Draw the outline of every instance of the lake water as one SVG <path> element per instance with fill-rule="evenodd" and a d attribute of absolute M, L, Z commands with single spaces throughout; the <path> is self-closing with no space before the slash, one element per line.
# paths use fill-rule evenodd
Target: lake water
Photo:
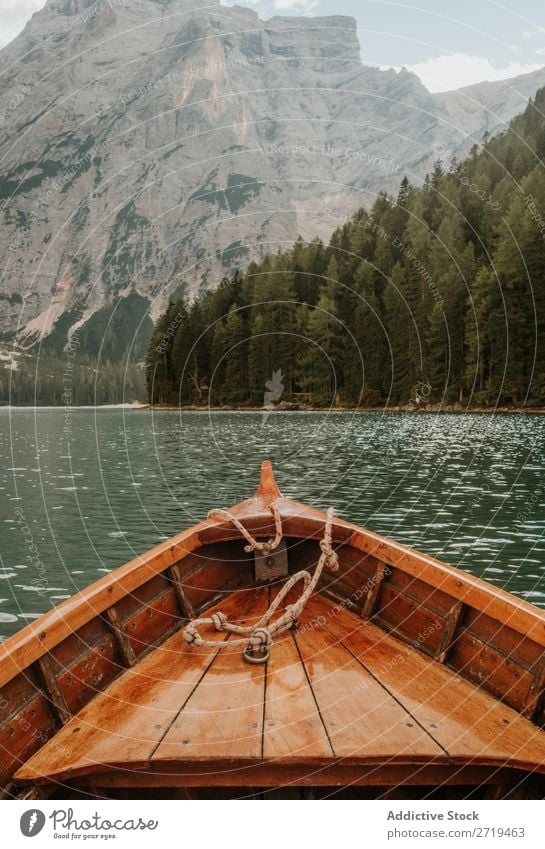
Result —
<path fill-rule="evenodd" d="M 66 597 L 145 550 L 205 517 L 210 507 L 230 505 L 255 493 L 262 458 L 273 460 L 279 485 L 284 494 L 323 508 L 334 504 L 339 515 L 431 554 L 545 607 L 545 416 L 328 413 L 188 413 L 84 408 L 67 413 L 62 409 L 5 409 L 0 409 L 0 636 L 2 640 Z M 45 581 L 48 589 L 40 592 L 40 581 Z"/>

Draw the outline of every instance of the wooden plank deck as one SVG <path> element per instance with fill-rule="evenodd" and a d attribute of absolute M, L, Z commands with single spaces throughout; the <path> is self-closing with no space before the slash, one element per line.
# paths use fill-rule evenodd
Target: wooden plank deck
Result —
<path fill-rule="evenodd" d="M 401 641 L 393 640 L 382 630 L 371 625 L 363 626 L 351 613 L 331 617 L 331 604 L 319 597 L 314 597 L 309 603 L 308 614 L 327 619 L 325 627 L 357 658 L 367 672 L 381 681 L 391 694 L 411 715 L 444 748 L 452 762 L 500 763 L 514 767 L 534 764 L 538 772 L 545 772 L 545 731 L 541 730 L 505 704 L 496 700 L 486 691 L 465 680 L 443 665 L 423 655 Z"/>
<path fill-rule="evenodd" d="M 331 782 L 355 780 L 371 784 L 377 769 L 383 777 L 427 783 L 435 776 L 454 782 L 459 764 L 460 784 L 467 780 L 467 770 L 493 767 L 503 774 L 506 766 L 545 773 L 545 732 L 459 675 L 346 610 L 342 610 L 323 597 L 312 598 L 296 632 L 288 632 L 276 641 L 267 667 L 245 664 L 238 649 L 213 650 L 188 646 L 179 632 L 127 671 L 69 721 L 15 775 L 17 781 L 44 783 L 87 776 L 113 783 L 156 786 L 178 784 L 246 784 L 255 771 L 263 785 L 291 780 L 309 783 Z M 268 605 L 269 590 L 249 590 L 233 593 L 218 606 L 232 619 L 255 622 Z M 212 640 L 222 636 L 211 630 Z"/>

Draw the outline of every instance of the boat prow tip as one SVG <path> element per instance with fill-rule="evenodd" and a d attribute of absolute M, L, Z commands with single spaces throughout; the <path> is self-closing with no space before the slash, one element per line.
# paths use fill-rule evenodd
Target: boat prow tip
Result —
<path fill-rule="evenodd" d="M 255 497 L 269 501 L 283 497 L 276 482 L 273 469 L 272 464 L 268 459 L 262 462 L 261 471 L 261 476 L 259 486 Z"/>

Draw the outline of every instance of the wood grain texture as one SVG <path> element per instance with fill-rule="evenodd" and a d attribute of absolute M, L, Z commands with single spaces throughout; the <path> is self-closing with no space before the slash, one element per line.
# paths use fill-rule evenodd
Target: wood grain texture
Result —
<path fill-rule="evenodd" d="M 265 665 L 254 665 L 245 663 L 241 655 L 241 647 L 233 648 L 228 647 L 216 654 L 199 683 L 154 752 L 151 761 L 152 767 L 156 762 L 191 760 L 260 759 L 262 752 L 263 714 L 265 679 Z M 255 623 L 267 609 L 269 593 L 267 589 L 242 593 L 237 620 L 246 624 Z M 212 632 L 211 638 L 215 639 L 216 632 Z"/>
<path fill-rule="evenodd" d="M 488 693 L 460 677 L 452 670 L 426 657 L 416 650 L 397 641 L 373 625 L 364 625 L 351 612 L 334 618 L 328 601 L 314 597 L 309 605 L 313 614 L 326 618 L 327 627 L 365 667 L 446 751 L 453 762 L 493 763 L 545 773 L 545 733 L 515 711 L 495 699 Z"/>
<path fill-rule="evenodd" d="M 52 711 L 56 716 L 60 724 L 64 725 L 69 720 L 71 715 L 59 686 L 49 655 L 46 654 L 38 660 L 38 666 L 43 679 L 45 689 L 50 701 Z"/>
<path fill-rule="evenodd" d="M 145 767 L 154 750 L 214 658 L 214 650 L 190 647 L 179 632 L 112 683 L 106 690 L 79 712 L 56 736 L 50 746 L 45 746 L 18 771 L 16 779 L 42 781 L 49 777 L 60 779 L 90 771 L 101 765 L 131 766 L 136 769 Z M 222 606 L 227 615 L 235 615 L 247 598 L 247 593 L 242 597 L 234 595 Z"/>
<path fill-rule="evenodd" d="M 338 771 L 330 780 L 339 781 L 345 767 L 359 765 L 361 782 L 373 782 L 370 765 L 383 774 L 396 767 L 400 776 L 412 775 L 414 783 L 424 783 L 436 767 L 450 766 L 451 773 L 467 767 L 545 771 L 545 732 L 447 668 L 320 596 L 311 599 L 297 632 L 289 632 L 275 642 L 268 668 L 244 664 L 239 646 L 220 651 L 187 645 L 179 632 L 114 681 L 105 691 L 77 714 L 16 773 L 15 780 L 37 783 L 111 772 L 129 786 L 145 786 L 148 781 L 185 786 L 179 776 L 189 776 L 187 784 L 240 785 L 249 784 L 253 769 L 268 787 L 273 775 L 311 785 L 323 782 L 323 772 L 337 763 Z M 232 620 L 256 622 L 268 605 L 269 590 L 244 590 L 222 601 L 221 608 Z M 211 629 L 212 639 L 221 636 Z"/>
<path fill-rule="evenodd" d="M 280 636 L 275 643 L 267 666 L 263 754 L 265 759 L 283 758 L 295 760 L 307 757 L 322 759 L 331 759 L 334 754 L 330 743 L 294 639 L 292 631 Z"/>
<path fill-rule="evenodd" d="M 521 781 L 525 774 L 495 766 L 459 766 L 453 770 L 452 765 L 376 764 L 352 764 L 336 761 L 312 769 L 306 764 L 285 764 L 278 762 L 249 763 L 235 770 L 231 761 L 208 764 L 204 763 L 179 765 L 174 763 L 155 772 L 143 771 L 128 776 L 120 772 L 104 772 L 74 781 L 75 785 L 86 787 L 152 787 L 156 788 L 173 787 L 244 787 L 255 788 L 268 787 L 311 787 L 320 786 L 333 787 L 360 786 L 379 787 L 425 786 L 436 787 L 440 785 L 474 787 L 484 784 L 501 785 L 511 785 Z"/>
<path fill-rule="evenodd" d="M 358 758 L 368 762 L 386 762 L 390 760 L 431 761 L 446 754 L 428 734 L 416 724 L 411 716 L 377 680 L 373 678 L 333 635 L 322 627 L 305 630 L 304 625 L 295 637 L 332 747 L 337 758 Z"/>
<path fill-rule="evenodd" d="M 133 648 L 117 612 L 116 608 L 112 607 L 104 612 L 104 617 L 108 624 L 118 648 L 121 657 L 126 666 L 131 667 L 135 665 L 137 658 Z"/>
<path fill-rule="evenodd" d="M 64 761 L 61 768 L 80 770 L 98 769 L 96 758 L 126 757 L 131 765 L 148 762 L 156 747 L 165 746 L 157 762 L 168 764 L 190 763 L 196 750 L 203 703 L 212 706 L 211 715 L 219 720 L 227 712 L 226 738 L 246 741 L 234 757 L 254 761 L 261 726 L 263 754 L 279 762 L 294 745 L 318 763 L 328 750 L 316 719 L 311 697 L 333 750 L 358 752 L 361 759 L 380 757 L 378 742 L 385 733 L 379 721 L 386 718 L 395 730 L 396 745 L 408 744 L 409 757 L 431 757 L 427 736 L 443 751 L 450 734 L 453 759 L 504 762 L 543 771 L 543 732 L 496 699 L 504 699 L 539 723 L 544 717 L 545 613 L 524 601 L 423 554 L 336 518 L 332 537 L 342 556 L 338 584 L 329 573 L 321 589 L 337 598 L 337 605 L 318 599 L 313 614 L 326 609 L 330 621 L 318 632 L 314 627 L 279 642 L 267 676 L 262 667 L 240 670 L 240 654 L 227 649 L 225 659 L 212 658 L 208 680 L 209 651 L 188 650 L 179 633 L 167 638 L 169 631 L 180 624 L 178 601 L 190 600 L 197 611 L 219 601 L 220 610 L 235 600 L 235 619 L 250 595 L 230 596 L 231 589 L 248 583 L 250 557 L 241 557 L 241 537 L 229 521 L 210 519 L 196 525 L 115 571 L 51 611 L 0 646 L 0 695 L 7 694 L 3 732 L 9 737 L 7 760 L 12 764 L 32 751 L 25 723 L 10 723 L 34 701 L 27 682 L 48 652 L 51 659 L 50 693 L 57 686 L 70 711 L 80 711 L 55 737 L 55 742 L 82 718 L 95 730 L 84 746 L 87 724 L 74 731 L 68 750 L 77 754 L 74 765 Z M 325 513 L 280 496 L 269 467 L 265 466 L 259 494 L 231 509 L 252 533 L 267 536 L 272 534 L 271 499 L 278 505 L 290 551 L 290 569 L 297 568 L 297 550 L 311 552 L 323 535 Z M 377 604 L 381 625 L 433 654 L 434 661 L 371 625 L 362 644 L 361 620 L 346 609 L 346 594 L 369 616 Z M 109 635 L 105 635 L 103 617 L 108 609 L 116 612 L 119 648 L 134 666 L 112 682 L 120 656 Z M 191 739 L 176 756 L 175 718 L 194 700 L 183 720 L 192 723 Z M 39 718 L 36 729 L 44 741 L 50 734 L 49 717 L 40 713 L 44 699 L 35 685 Z M 343 700 L 336 715 L 331 681 L 350 692 L 353 718 Z M 223 710 L 232 690 L 240 698 L 242 725 L 238 728 L 235 709 Z M 401 715 L 410 714 L 420 728 L 401 737 Z M 217 734 L 209 749 L 210 757 L 219 759 L 228 748 Z M 24 710 L 14 710 L 13 695 L 20 691 L 25 699 Z M 60 769 L 52 743 L 46 744 L 44 754 Z M 304 666 L 292 664 L 294 648 L 304 655 Z M 351 723 L 356 728 L 357 740 L 341 731 Z M 376 594 L 374 576 L 387 578 Z M 103 687 L 107 688 L 86 705 L 82 703 Z M 149 712 L 157 711 L 158 720 L 150 726 Z M 178 573 L 182 592 L 171 585 Z M 257 720 L 260 687 L 262 716 Z M 116 735 L 126 742 L 111 746 Z M 263 729 L 263 717 L 272 719 Z"/>

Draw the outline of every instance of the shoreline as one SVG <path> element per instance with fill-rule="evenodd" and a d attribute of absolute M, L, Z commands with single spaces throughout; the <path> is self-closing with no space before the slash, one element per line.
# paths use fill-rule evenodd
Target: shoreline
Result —
<path fill-rule="evenodd" d="M 545 415 L 545 407 L 529 407 L 507 406 L 488 407 L 432 404 L 419 407 L 411 407 L 407 405 L 383 407 L 322 407 L 279 405 L 272 410 L 257 406 L 244 406 L 240 407 L 224 405 L 219 406 L 177 405 L 155 405 L 139 402 L 135 403 L 103 405 L 83 405 L 68 407 L 64 405 L 0 405 L 0 410 L 40 410 L 49 411 L 70 409 L 71 411 L 84 410 L 101 410 L 136 411 L 220 413 L 264 413 L 268 415 L 282 413 L 336 413 L 383 414 L 387 413 L 408 414 L 460 414 Z"/>
<path fill-rule="evenodd" d="M 515 406 L 481 407 L 477 406 L 465 407 L 458 405 L 450 405 L 432 404 L 420 407 L 407 408 L 407 405 L 387 407 L 303 407 L 294 408 L 279 406 L 273 409 L 266 409 L 255 406 L 233 407 L 228 405 L 211 407 L 206 406 L 188 405 L 181 406 L 173 405 L 157 405 L 148 404 L 138 407 L 139 410 L 150 411 L 209 412 L 217 412 L 280 413 L 366 413 L 431 414 L 435 413 L 444 414 L 505 414 L 536 415 L 545 414 L 545 407 L 519 407 Z"/>

